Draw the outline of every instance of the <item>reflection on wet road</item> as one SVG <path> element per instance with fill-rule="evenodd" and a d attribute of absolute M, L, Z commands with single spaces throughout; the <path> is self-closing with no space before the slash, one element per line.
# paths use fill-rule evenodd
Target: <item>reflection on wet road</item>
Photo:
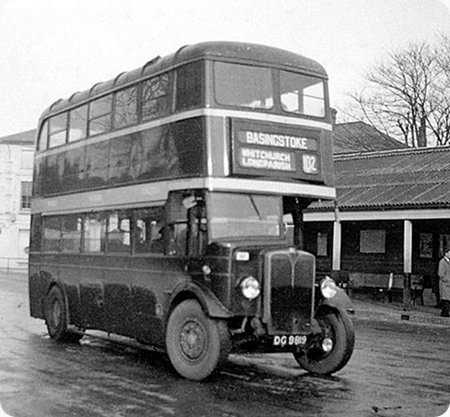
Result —
<path fill-rule="evenodd" d="M 390 416 L 433 417 L 443 414 L 450 402 L 450 380 L 448 365 L 450 329 L 445 327 L 356 320 L 355 324 L 357 339 L 355 352 L 349 364 L 334 377 L 326 378 L 311 376 L 299 369 L 295 361 L 288 355 L 275 356 L 233 357 L 219 373 L 207 381 L 197 383 L 181 379 L 172 369 L 164 354 L 116 344 L 98 338 L 84 337 L 80 344 L 64 345 L 55 343 L 48 338 L 44 323 L 29 317 L 26 281 L 22 276 L 13 280 L 0 277 L 0 403 L 5 411 L 13 417 L 77 417 L 211 416 L 226 417 L 329 416 Z M 276 364 L 289 367 L 290 372 L 264 370 L 250 363 Z"/>

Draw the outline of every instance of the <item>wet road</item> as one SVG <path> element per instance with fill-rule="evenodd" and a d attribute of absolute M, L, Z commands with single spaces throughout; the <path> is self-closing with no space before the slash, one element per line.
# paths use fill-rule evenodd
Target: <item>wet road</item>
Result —
<path fill-rule="evenodd" d="M 270 370 L 252 366 L 251 362 L 262 363 L 262 355 L 252 358 L 236 356 L 213 378 L 205 382 L 197 383 L 182 379 L 176 375 L 163 354 L 117 344 L 91 337 L 84 337 L 79 345 L 63 345 L 55 343 L 47 337 L 44 322 L 28 317 L 28 298 L 25 278 L 0 274 L 0 403 L 6 413 L 14 417 L 82 417 L 207 416 L 220 417 L 337 416 L 348 417 L 387 416 L 434 417 L 442 415 L 450 403 L 450 327 L 372 321 L 355 319 L 356 345 L 354 354 L 348 365 L 332 378 L 313 377 L 300 370 L 290 355 L 270 356 L 265 362 L 289 367 L 290 371 Z"/>

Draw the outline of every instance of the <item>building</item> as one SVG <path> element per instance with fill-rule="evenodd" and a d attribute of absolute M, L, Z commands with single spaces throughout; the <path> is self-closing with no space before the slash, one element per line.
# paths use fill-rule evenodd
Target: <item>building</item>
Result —
<path fill-rule="evenodd" d="M 333 130 L 333 139 L 334 155 L 353 153 L 370 152 L 407 148 L 407 146 L 389 136 L 382 133 L 372 126 L 362 122 L 351 122 L 345 123 L 335 124 Z"/>
<path fill-rule="evenodd" d="M 0 138 L 0 268 L 17 269 L 26 269 L 28 264 L 28 253 L 30 222 L 30 210 L 34 144 L 35 131 L 31 130 Z"/>
<path fill-rule="evenodd" d="M 317 269 L 320 274 L 328 273 L 347 281 L 354 288 L 385 289 L 390 286 L 400 289 L 408 288 L 421 278 L 426 288 L 433 288 L 436 281 L 437 265 L 444 247 L 450 244 L 450 147 L 410 149 L 398 149 L 369 152 L 345 153 L 335 156 L 337 199 L 336 203 L 319 202 L 312 205 L 304 216 L 306 224 L 305 243 L 306 249 L 317 255 Z"/>

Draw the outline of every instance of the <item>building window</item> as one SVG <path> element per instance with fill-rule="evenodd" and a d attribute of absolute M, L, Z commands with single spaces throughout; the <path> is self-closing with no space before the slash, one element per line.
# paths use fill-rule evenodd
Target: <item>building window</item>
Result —
<path fill-rule="evenodd" d="M 324 257 L 328 256 L 328 253 L 327 249 L 328 245 L 328 236 L 326 233 L 318 232 L 317 235 L 317 256 Z"/>
<path fill-rule="evenodd" d="M 379 230 L 361 230 L 360 235 L 360 253 L 373 254 L 385 254 L 386 236 L 386 231 L 381 229 Z"/>
<path fill-rule="evenodd" d="M 32 182 L 22 182 L 21 185 L 21 209 L 24 210 L 29 210 L 31 207 L 32 184 Z"/>
<path fill-rule="evenodd" d="M 429 233 L 420 233 L 419 238 L 420 239 L 419 256 L 421 258 L 425 258 L 432 259 L 433 255 L 433 234 Z"/>

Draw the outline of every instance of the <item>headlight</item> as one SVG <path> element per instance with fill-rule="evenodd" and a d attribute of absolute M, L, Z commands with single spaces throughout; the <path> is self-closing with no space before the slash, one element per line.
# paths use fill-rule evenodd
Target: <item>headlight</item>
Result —
<path fill-rule="evenodd" d="M 323 279 L 320 285 L 320 288 L 323 296 L 328 299 L 332 298 L 336 295 L 337 291 L 337 286 L 334 280 L 327 276 L 325 279 Z"/>
<path fill-rule="evenodd" d="M 246 298 L 250 300 L 254 299 L 259 296 L 260 292 L 260 285 L 258 281 L 253 277 L 252 276 L 248 276 L 241 281 L 240 286 L 242 293 Z"/>

